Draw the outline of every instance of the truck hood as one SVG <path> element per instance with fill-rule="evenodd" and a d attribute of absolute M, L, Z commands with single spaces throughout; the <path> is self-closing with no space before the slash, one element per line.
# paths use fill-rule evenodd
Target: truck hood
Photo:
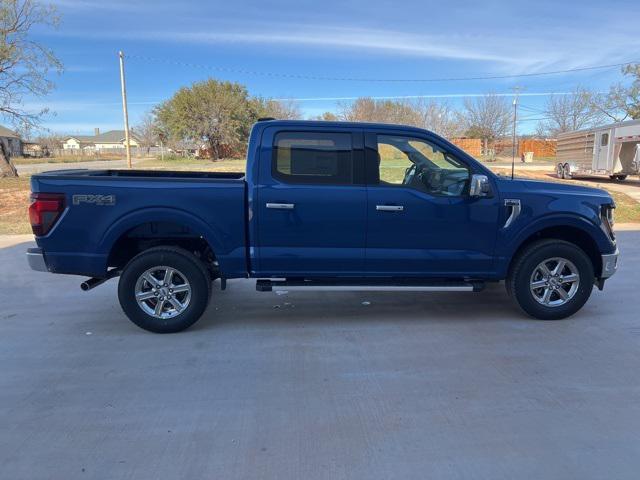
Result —
<path fill-rule="evenodd" d="M 572 184 L 525 179 L 517 179 L 512 180 L 509 178 L 500 177 L 500 181 L 501 191 L 505 192 L 534 194 L 538 193 L 546 195 L 560 195 L 583 196 L 601 199 L 603 203 L 609 203 L 606 201 L 612 201 L 611 195 L 606 191 L 602 189 Z"/>

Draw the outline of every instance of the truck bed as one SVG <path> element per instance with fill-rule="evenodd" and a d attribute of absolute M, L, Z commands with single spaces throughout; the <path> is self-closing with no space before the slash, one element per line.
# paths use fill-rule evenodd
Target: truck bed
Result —
<path fill-rule="evenodd" d="M 244 173 L 122 170 L 55 170 L 54 171 L 32 176 L 31 185 L 33 193 L 65 194 L 66 209 L 51 231 L 47 235 L 36 238 L 39 247 L 43 249 L 51 270 L 60 273 L 72 273 L 96 277 L 104 276 L 123 237 L 134 235 L 146 237 L 161 236 L 166 233 L 203 238 L 215 245 L 219 261 L 233 274 L 246 272 L 246 185 Z"/>
<path fill-rule="evenodd" d="M 40 177 L 56 177 L 94 179 L 103 179 L 108 176 L 113 179 L 118 178 L 172 179 L 190 179 L 239 180 L 245 177 L 245 172 L 211 172 L 189 171 L 149 170 L 129 170 L 107 169 L 99 170 L 77 169 L 65 169 L 46 172 L 34 175 Z"/>

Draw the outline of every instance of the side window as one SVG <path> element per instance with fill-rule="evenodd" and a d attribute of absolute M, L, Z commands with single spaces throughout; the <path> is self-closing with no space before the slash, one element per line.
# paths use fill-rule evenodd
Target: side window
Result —
<path fill-rule="evenodd" d="M 277 134 L 274 140 L 273 151 L 272 173 L 274 177 L 286 183 L 303 184 L 326 184 L 337 185 L 352 184 L 353 178 L 352 139 L 350 133 L 298 132 L 282 132 Z"/>
<path fill-rule="evenodd" d="M 609 134 L 607 133 L 603 134 L 602 133 L 601 140 L 601 146 L 607 146 L 608 144 L 609 138 Z"/>
<path fill-rule="evenodd" d="M 468 167 L 446 152 L 424 140 L 415 138 L 389 135 L 378 135 L 377 140 L 379 160 L 379 180 L 380 185 L 409 187 L 432 195 L 459 196 L 463 194 L 468 187 L 470 175 Z"/>

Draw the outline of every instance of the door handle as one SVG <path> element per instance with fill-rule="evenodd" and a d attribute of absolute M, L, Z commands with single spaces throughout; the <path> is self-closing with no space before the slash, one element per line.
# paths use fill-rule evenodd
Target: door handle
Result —
<path fill-rule="evenodd" d="M 295 204 L 291 203 L 266 203 L 266 208 L 271 209 L 277 209 L 290 210 L 294 209 Z"/>
<path fill-rule="evenodd" d="M 376 205 L 376 210 L 378 211 L 399 212 L 403 211 L 404 207 L 400 205 Z"/>

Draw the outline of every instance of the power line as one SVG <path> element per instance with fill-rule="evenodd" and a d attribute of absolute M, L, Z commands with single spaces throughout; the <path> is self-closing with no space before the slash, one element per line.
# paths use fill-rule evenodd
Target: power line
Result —
<path fill-rule="evenodd" d="M 360 82 L 399 83 L 410 83 L 449 82 L 483 80 L 491 80 L 545 76 L 602 69 L 609 69 L 639 63 L 638 61 L 632 61 L 605 65 L 589 66 L 551 71 L 501 75 L 494 75 L 463 77 L 433 78 L 399 78 L 395 79 L 389 78 L 345 77 L 337 77 L 277 72 L 271 72 L 238 68 L 214 66 L 139 55 L 128 55 L 128 59 L 154 63 L 163 63 L 176 66 L 212 70 L 230 73 L 237 73 L 258 76 L 304 80 L 331 81 Z"/>

